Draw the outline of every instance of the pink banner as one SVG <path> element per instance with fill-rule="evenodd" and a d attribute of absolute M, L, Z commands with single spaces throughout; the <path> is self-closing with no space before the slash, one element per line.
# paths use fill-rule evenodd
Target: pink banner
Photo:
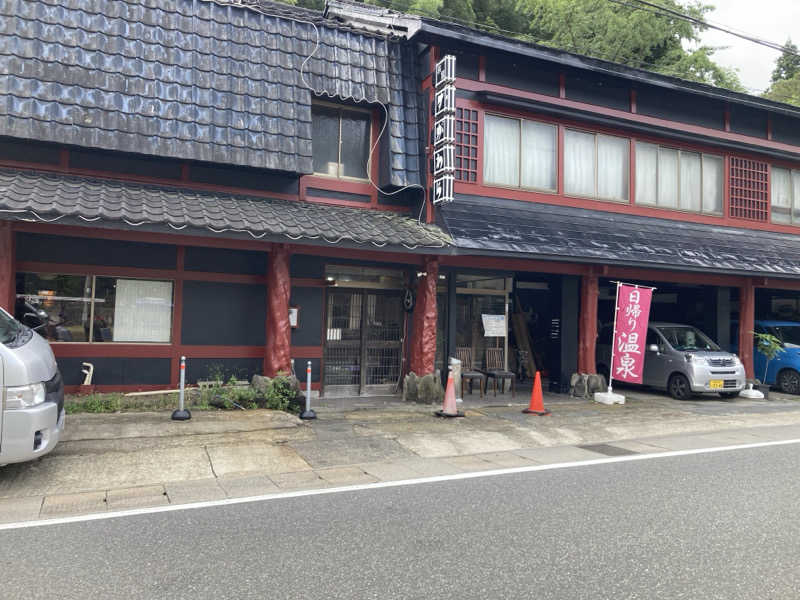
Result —
<path fill-rule="evenodd" d="M 616 321 L 613 342 L 613 362 L 611 376 L 613 380 L 635 383 L 642 383 L 646 339 L 652 293 L 652 289 L 625 284 L 618 284 L 618 292 Z"/>

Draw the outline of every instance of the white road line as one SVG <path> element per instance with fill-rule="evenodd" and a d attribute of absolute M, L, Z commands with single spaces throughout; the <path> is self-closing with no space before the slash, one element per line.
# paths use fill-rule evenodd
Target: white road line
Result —
<path fill-rule="evenodd" d="M 291 498 L 424 484 L 532 472 L 655 459 L 787 445 L 800 444 L 800 438 L 793 439 L 664 452 L 618 456 L 569 462 L 508 468 L 402 480 L 288 492 L 280 492 L 255 496 L 208 501 L 177 505 L 162 506 L 48 519 L 0 524 L 0 531 L 74 523 L 187 510 L 208 508 Z"/>

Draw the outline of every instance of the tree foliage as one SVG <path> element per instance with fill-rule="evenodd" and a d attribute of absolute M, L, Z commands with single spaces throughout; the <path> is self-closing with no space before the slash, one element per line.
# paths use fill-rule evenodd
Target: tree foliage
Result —
<path fill-rule="evenodd" d="M 762 94 L 766 98 L 775 101 L 800 106 L 800 56 L 796 56 L 799 48 L 788 39 L 784 46 L 785 50 L 777 60 L 772 74 L 770 87 Z"/>
<path fill-rule="evenodd" d="M 780 81 L 792 79 L 800 72 L 800 56 L 798 56 L 798 47 L 789 39 L 784 45 L 784 51 L 781 56 L 777 59 L 775 68 L 772 73 L 771 80 L 773 84 Z"/>
<path fill-rule="evenodd" d="M 743 90 L 735 71 L 721 66 L 713 60 L 714 48 L 700 45 L 701 27 L 695 23 L 626 3 L 619 3 L 608 0 L 364 0 L 369 3 L 456 22 L 586 55 L 682 78 L 736 90 Z M 699 0 L 654 0 L 663 6 L 700 20 L 713 8 Z M 301 6 L 316 7 L 323 0 L 294 0 Z"/>
<path fill-rule="evenodd" d="M 776 82 L 764 93 L 764 97 L 771 100 L 791 104 L 800 107 L 800 72 L 790 79 L 782 80 Z"/>

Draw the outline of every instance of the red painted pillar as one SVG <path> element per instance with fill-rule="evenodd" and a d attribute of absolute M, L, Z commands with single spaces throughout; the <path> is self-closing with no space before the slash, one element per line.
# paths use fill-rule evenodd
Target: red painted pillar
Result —
<path fill-rule="evenodd" d="M 579 330 L 578 367 L 579 373 L 596 373 L 596 362 L 595 353 L 597 334 L 597 320 L 599 289 L 598 277 L 591 274 L 581 276 L 581 288 Z"/>
<path fill-rule="evenodd" d="M 740 288 L 739 293 L 740 297 L 739 320 L 739 356 L 745 368 L 746 372 L 748 378 L 754 378 L 753 355 L 754 342 L 753 337 L 755 305 L 755 289 L 752 280 L 748 279 Z"/>
<path fill-rule="evenodd" d="M 13 315 L 14 314 L 15 294 L 15 276 L 14 235 L 11 227 L 11 223 L 7 221 L 0 221 L 0 306 Z"/>
<path fill-rule="evenodd" d="M 291 330 L 289 322 L 289 305 L 291 289 L 291 284 L 289 268 L 289 259 L 290 255 L 285 245 L 275 245 L 268 257 L 266 331 L 266 339 L 264 365 L 264 373 L 268 376 L 273 377 L 280 372 L 290 373 L 291 368 Z"/>
<path fill-rule="evenodd" d="M 426 274 L 419 279 L 415 306 L 412 321 L 412 337 L 411 341 L 410 370 L 419 376 L 429 374 L 434 371 L 436 350 L 437 320 L 436 290 L 438 281 L 438 258 L 428 257 L 425 261 L 424 267 Z"/>

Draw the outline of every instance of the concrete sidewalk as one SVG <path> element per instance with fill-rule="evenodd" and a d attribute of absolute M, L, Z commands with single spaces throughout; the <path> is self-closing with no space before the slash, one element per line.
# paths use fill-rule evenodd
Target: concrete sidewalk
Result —
<path fill-rule="evenodd" d="M 196 412 L 188 423 L 170 422 L 168 412 L 68 416 L 66 436 L 53 453 L 35 462 L 0 468 L 0 522 L 6 522 L 256 495 L 292 490 L 424 477 L 481 470 L 597 458 L 610 455 L 682 449 L 800 437 L 800 400 L 774 394 L 775 400 L 725 402 L 712 398 L 679 403 L 661 395 L 625 391 L 629 401 L 623 406 L 607 406 L 548 395 L 545 403 L 554 413 L 549 418 L 522 415 L 522 404 L 509 403 L 506 397 L 464 402 L 465 419 L 440 420 L 432 416 L 433 406 L 398 403 L 395 398 L 323 402 L 318 408 L 319 420 L 305 423 L 290 415 L 268 411 Z"/>

